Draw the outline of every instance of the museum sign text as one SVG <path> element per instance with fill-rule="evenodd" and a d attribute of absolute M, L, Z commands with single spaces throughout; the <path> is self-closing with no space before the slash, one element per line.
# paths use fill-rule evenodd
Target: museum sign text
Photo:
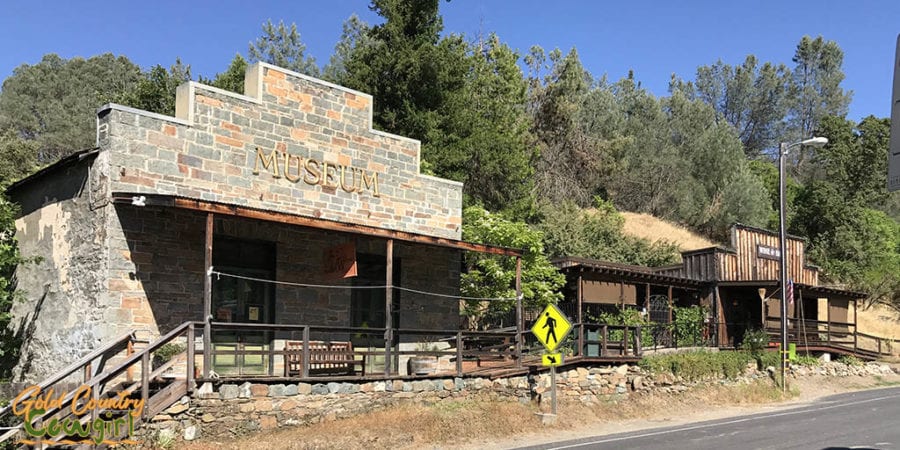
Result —
<path fill-rule="evenodd" d="M 369 191 L 373 197 L 380 197 L 378 182 L 378 173 L 340 164 L 333 164 L 323 161 L 280 152 L 273 150 L 267 155 L 262 149 L 257 147 L 253 171 L 253 175 L 259 175 L 261 166 L 264 171 L 270 172 L 273 178 L 283 178 L 292 183 L 304 182 L 309 185 L 320 185 L 324 187 L 339 188 L 348 193 L 362 193 Z"/>

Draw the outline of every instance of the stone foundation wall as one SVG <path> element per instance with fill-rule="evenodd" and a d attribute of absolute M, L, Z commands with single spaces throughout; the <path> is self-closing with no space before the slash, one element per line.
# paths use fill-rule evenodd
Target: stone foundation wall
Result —
<path fill-rule="evenodd" d="M 141 430 L 145 438 L 152 439 L 162 434 L 179 439 L 228 438 L 255 432 L 346 418 L 406 402 L 426 404 L 460 400 L 505 401 L 535 404 L 545 410 L 549 404 L 550 374 L 537 374 L 492 380 L 484 378 L 456 378 L 409 381 L 380 381 L 360 383 L 286 384 L 224 384 L 199 390 L 195 399 L 186 398 L 154 418 L 149 426 Z M 699 381 L 688 381 L 670 374 L 651 374 L 636 366 L 621 365 L 617 366 L 585 367 L 560 372 L 557 376 L 558 394 L 561 402 L 580 402 L 584 404 L 625 400 L 630 396 L 647 394 L 678 395 L 698 385 L 706 383 L 747 383 L 770 376 L 750 365 L 743 375 L 733 380 L 714 379 Z M 891 367 L 876 363 L 854 366 L 834 362 L 811 368 L 798 368 L 793 376 L 869 376 L 895 374 Z"/>

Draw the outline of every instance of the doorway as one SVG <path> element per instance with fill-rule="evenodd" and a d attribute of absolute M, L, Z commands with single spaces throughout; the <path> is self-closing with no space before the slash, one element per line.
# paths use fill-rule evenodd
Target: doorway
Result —
<path fill-rule="evenodd" d="M 384 329 L 386 324 L 385 318 L 386 296 L 385 289 L 371 289 L 359 288 L 351 290 L 350 315 L 350 327 Z M 353 287 L 374 286 L 384 286 L 386 282 L 387 267 L 385 257 L 380 255 L 357 253 L 358 269 L 357 275 L 353 280 Z M 356 333 L 352 336 L 351 340 L 355 348 L 364 348 L 368 351 L 377 352 L 383 350 L 385 343 L 383 331 L 373 333 Z M 394 289 L 392 295 L 392 328 L 396 330 L 401 327 L 401 290 Z M 383 370 L 384 366 L 384 357 L 374 353 L 368 360 L 370 367 L 365 368 L 367 373 Z M 393 275 L 394 285 L 401 285 L 401 259 L 394 257 L 393 262 Z M 399 349 L 399 333 L 394 332 L 392 346 L 395 350 Z M 399 359 L 395 351 L 392 360 L 392 367 L 397 368 L 399 363 Z"/>
<path fill-rule="evenodd" d="M 243 240 L 222 237 L 215 239 L 213 247 L 213 265 L 217 271 L 233 275 L 214 277 L 212 284 L 212 307 L 213 321 L 222 322 L 271 324 L 275 322 L 274 305 L 274 284 L 265 280 L 274 280 L 275 270 L 275 245 L 271 242 Z M 261 375 L 272 373 L 274 361 L 271 356 L 273 332 L 263 331 L 225 330 L 215 331 L 212 335 L 212 344 L 216 354 L 212 367 L 217 373 L 231 375 Z M 236 354 L 239 350 L 250 354 Z"/>

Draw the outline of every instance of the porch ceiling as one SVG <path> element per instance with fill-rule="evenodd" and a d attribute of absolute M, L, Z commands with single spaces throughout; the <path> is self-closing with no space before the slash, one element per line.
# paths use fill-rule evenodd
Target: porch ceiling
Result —
<path fill-rule="evenodd" d="M 116 192 L 112 194 L 112 203 L 132 205 L 135 197 L 145 196 L 144 205 L 149 206 L 168 207 L 210 213 L 217 215 L 248 218 L 313 228 L 395 240 L 498 255 L 519 257 L 523 255 L 523 250 L 467 242 L 375 227 L 334 221 L 248 207 L 194 199 L 172 195 Z"/>

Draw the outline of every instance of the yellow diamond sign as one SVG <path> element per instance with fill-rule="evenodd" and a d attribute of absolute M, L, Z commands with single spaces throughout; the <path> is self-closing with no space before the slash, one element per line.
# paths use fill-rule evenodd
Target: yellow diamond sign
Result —
<path fill-rule="evenodd" d="M 560 343 L 572 329 L 572 325 L 568 318 L 554 305 L 550 304 L 543 310 L 531 329 L 532 332 L 548 351 L 552 353 L 556 350 Z"/>
<path fill-rule="evenodd" d="M 563 361 L 563 357 L 562 353 L 544 353 L 542 356 L 542 362 L 543 366 L 557 366 L 561 365 Z"/>

